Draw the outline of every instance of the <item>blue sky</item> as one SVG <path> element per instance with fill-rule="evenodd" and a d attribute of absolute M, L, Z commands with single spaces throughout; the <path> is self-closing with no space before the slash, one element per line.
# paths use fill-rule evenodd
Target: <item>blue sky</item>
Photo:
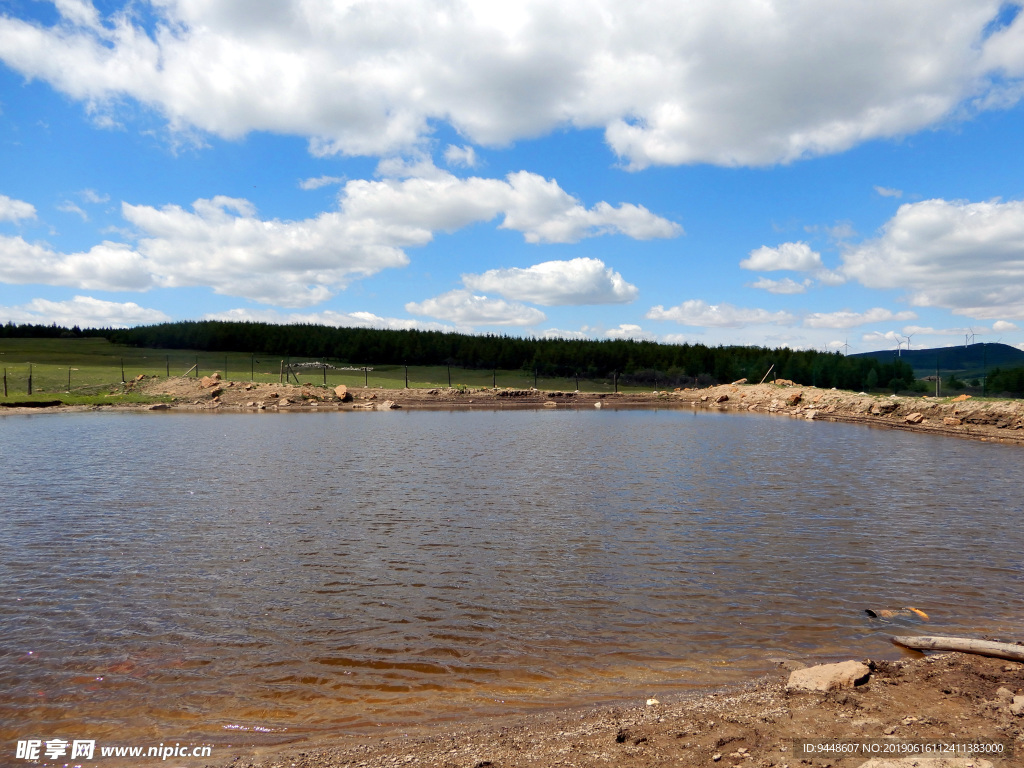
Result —
<path fill-rule="evenodd" d="M 691 2 L 364 0 L 0 0 L 0 321 L 125 326 L 181 319 L 226 318 L 498 333 L 867 351 L 1000 340 L 1024 349 L 1024 18 L 1017 3 L 947 0 L 845 2 L 705 0 Z"/>

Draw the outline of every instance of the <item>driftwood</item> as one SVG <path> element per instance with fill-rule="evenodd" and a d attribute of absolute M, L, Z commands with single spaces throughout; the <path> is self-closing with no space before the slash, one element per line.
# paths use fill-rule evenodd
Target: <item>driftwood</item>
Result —
<path fill-rule="evenodd" d="M 1009 660 L 1024 662 L 1024 646 L 1006 643 L 966 638 L 930 636 L 902 636 L 890 638 L 893 643 L 909 648 L 920 650 L 958 651 Z"/>

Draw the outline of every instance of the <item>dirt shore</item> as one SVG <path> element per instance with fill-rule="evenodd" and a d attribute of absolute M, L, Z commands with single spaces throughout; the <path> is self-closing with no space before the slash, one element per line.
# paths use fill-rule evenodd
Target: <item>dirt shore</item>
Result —
<path fill-rule="evenodd" d="M 592 393 L 538 390 L 449 388 L 413 389 L 341 388 L 223 381 L 216 375 L 199 379 L 142 377 L 114 390 L 169 398 L 171 402 L 153 405 L 86 406 L 39 408 L 3 408 L 0 412 L 17 413 L 98 409 L 102 408 L 213 411 L 305 411 L 478 408 L 701 408 L 713 410 L 768 413 L 809 420 L 843 422 L 1007 443 L 1024 444 L 1024 400 L 981 399 L 964 396 L 949 398 L 890 396 L 797 386 L 787 383 L 754 385 L 740 382 L 708 388 L 619 393 Z"/>
<path fill-rule="evenodd" d="M 239 748 L 212 765 L 240 768 L 366 768 L 401 765 L 449 768 L 513 768 L 519 766 L 660 766 L 742 768 L 827 768 L 831 766 L 858 768 L 869 761 L 865 754 L 843 756 L 828 752 L 807 756 L 794 755 L 794 739 L 816 739 L 834 743 L 880 742 L 874 757 L 897 754 L 901 744 L 986 742 L 1003 744 L 1014 756 L 960 759 L 937 762 L 907 760 L 868 766 L 955 768 L 1024 765 L 1024 717 L 1014 714 L 1013 697 L 1024 693 L 1024 664 L 961 654 L 946 654 L 889 661 L 864 661 L 872 671 L 867 681 L 853 688 L 825 693 L 787 691 L 789 669 L 803 666 L 797 661 L 780 661 L 778 673 L 736 689 L 659 701 L 638 700 L 620 705 L 528 715 L 375 736 L 342 735 L 323 746 L 286 749 L 260 755 Z"/>
<path fill-rule="evenodd" d="M 40 413 L 105 409 L 134 410 L 246 411 L 305 411 L 479 408 L 702 408 L 711 410 L 760 412 L 810 420 L 843 422 L 997 442 L 1024 444 L 1024 401 L 964 396 L 950 398 L 912 397 L 862 393 L 798 386 L 790 383 L 752 384 L 742 382 L 701 389 L 682 389 L 620 393 L 595 393 L 526 389 L 420 388 L 408 389 L 356 388 L 335 388 L 310 385 L 224 381 L 216 374 L 201 379 L 141 377 L 111 390 L 111 394 L 135 393 L 167 398 L 169 402 L 151 405 L 3 407 L 0 413 Z"/>

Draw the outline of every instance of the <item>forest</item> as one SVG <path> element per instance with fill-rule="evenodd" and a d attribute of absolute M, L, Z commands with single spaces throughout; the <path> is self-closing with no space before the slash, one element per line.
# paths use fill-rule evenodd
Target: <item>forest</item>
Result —
<path fill-rule="evenodd" d="M 76 338 L 103 337 L 116 344 L 163 349 L 186 349 L 207 352 L 240 352 L 315 360 L 348 365 L 448 365 L 471 369 L 521 370 L 545 377 L 559 376 L 598 379 L 616 376 L 623 385 L 705 386 L 745 379 L 752 381 L 786 379 L 802 385 L 868 391 L 882 388 L 894 391 L 924 391 L 926 384 L 915 380 L 913 368 L 900 359 L 882 360 L 869 357 L 849 357 L 833 352 L 749 346 L 707 346 L 699 344 L 668 344 L 636 340 L 548 339 L 491 334 L 479 335 L 420 330 L 396 330 L 220 321 L 184 321 L 121 329 L 6 324 L 0 327 L 0 337 Z"/>

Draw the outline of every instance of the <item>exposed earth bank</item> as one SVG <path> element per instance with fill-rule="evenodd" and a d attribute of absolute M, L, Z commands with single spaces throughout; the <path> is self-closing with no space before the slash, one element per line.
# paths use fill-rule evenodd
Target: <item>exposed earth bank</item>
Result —
<path fill-rule="evenodd" d="M 963 395 L 953 398 L 911 397 L 858 393 L 798 386 L 787 383 L 756 384 L 736 383 L 703 389 L 618 393 L 592 393 L 537 390 L 449 388 L 420 389 L 338 388 L 309 385 L 273 384 L 223 381 L 216 375 L 200 379 L 166 378 L 142 378 L 128 383 L 123 390 L 171 398 L 171 403 L 133 407 L 192 410 L 310 411 L 317 410 L 373 410 L 443 408 L 575 408 L 672 407 L 767 413 L 811 420 L 844 422 L 1002 442 L 1024 444 L 1024 400 L 981 399 Z"/>

